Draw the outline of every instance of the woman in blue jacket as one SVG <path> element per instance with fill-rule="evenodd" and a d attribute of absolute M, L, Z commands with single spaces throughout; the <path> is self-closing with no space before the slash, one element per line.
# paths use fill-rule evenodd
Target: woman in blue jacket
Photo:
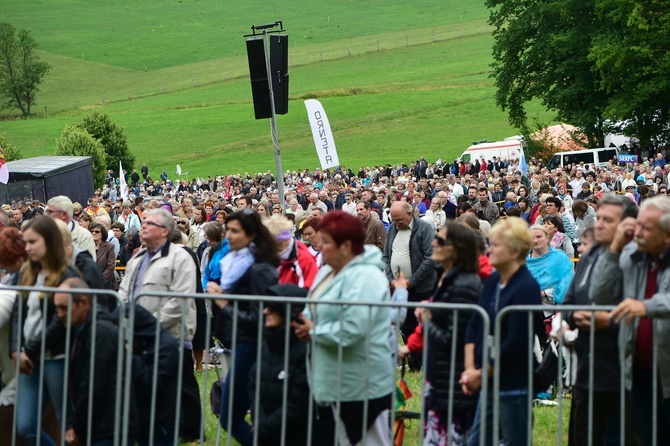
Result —
<path fill-rule="evenodd" d="M 477 408 L 468 445 L 479 445 L 480 435 L 485 435 L 487 445 L 492 444 L 493 409 L 492 398 L 493 391 L 492 380 L 494 366 L 500 368 L 500 422 L 501 434 L 507 446 L 526 445 L 531 433 L 528 428 L 528 420 L 531 415 L 527 402 L 529 387 L 527 365 L 531 358 L 528 353 L 528 329 L 527 314 L 522 312 L 510 312 L 502 321 L 500 352 L 495 361 L 481 357 L 484 338 L 482 319 L 475 312 L 468 326 L 465 341 L 465 369 L 459 380 L 465 393 L 479 392 L 483 378 L 490 380 L 486 414 L 481 414 L 481 395 Z M 510 217 L 495 224 L 489 233 L 490 245 L 490 263 L 497 269 L 486 282 L 480 296 L 479 303 L 489 314 L 492 334 L 497 313 L 505 307 L 511 305 L 541 305 L 540 287 L 525 266 L 526 255 L 532 244 L 532 237 L 524 220 L 516 217 Z M 543 330 L 542 315 L 536 312 L 534 320 L 537 334 Z M 487 431 L 481 433 L 481 420 L 485 415 Z"/>

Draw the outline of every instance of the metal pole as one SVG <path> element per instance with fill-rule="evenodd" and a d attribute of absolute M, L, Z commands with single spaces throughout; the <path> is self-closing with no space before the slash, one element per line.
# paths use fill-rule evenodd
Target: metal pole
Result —
<path fill-rule="evenodd" d="M 270 99 L 271 113 L 271 133 L 274 149 L 277 177 L 277 187 L 279 195 L 279 203 L 281 206 L 283 212 L 285 208 L 284 189 L 284 180 L 281 161 L 281 157 L 277 131 L 275 106 L 272 81 L 272 75 L 270 55 L 270 39 L 266 28 L 263 32 L 264 38 L 264 46 L 268 79 L 268 83 Z M 279 80 L 281 83 L 281 76 Z"/>

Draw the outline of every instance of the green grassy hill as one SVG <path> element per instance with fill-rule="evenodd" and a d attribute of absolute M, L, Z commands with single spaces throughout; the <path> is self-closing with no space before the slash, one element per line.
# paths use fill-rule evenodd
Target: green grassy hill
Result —
<path fill-rule="evenodd" d="M 328 113 L 342 165 L 352 166 L 405 161 L 424 155 L 429 159 L 457 157 L 473 140 L 502 138 L 517 132 L 508 126 L 505 114 L 495 107 L 493 83 L 488 77 L 492 39 L 485 21 L 487 13 L 481 0 L 450 1 L 430 0 L 409 4 L 404 1 L 336 1 L 320 4 L 304 0 L 244 3 L 217 0 L 144 2 L 120 1 L 101 3 L 47 0 L 2 2 L 2 17 L 18 28 L 27 27 L 40 45 L 40 56 L 53 66 L 38 96 L 35 118 L 14 121 L 6 110 L 0 129 L 27 157 L 52 153 L 56 138 L 66 123 L 78 121 L 94 108 L 108 113 L 127 133 L 131 150 L 154 171 L 165 168 L 171 174 L 178 163 L 193 176 L 275 169 L 268 120 L 254 121 L 243 34 L 253 25 L 283 20 L 290 38 L 290 112 L 277 120 L 284 170 L 318 166 L 303 102 L 307 98 L 320 99 Z"/>

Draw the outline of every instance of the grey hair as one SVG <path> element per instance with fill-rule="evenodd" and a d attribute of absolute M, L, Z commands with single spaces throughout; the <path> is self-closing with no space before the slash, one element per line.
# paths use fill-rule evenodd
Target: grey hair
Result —
<path fill-rule="evenodd" d="M 47 205 L 55 206 L 58 211 L 65 211 L 70 221 L 73 217 L 74 210 L 72 201 L 69 197 L 62 195 L 53 197 L 47 201 Z"/>
<path fill-rule="evenodd" d="M 640 208 L 642 210 L 649 208 L 655 208 L 662 212 L 661 218 L 659 220 L 659 227 L 661 231 L 666 232 L 670 231 L 670 197 L 662 195 L 657 196 L 644 200 Z"/>
<path fill-rule="evenodd" d="M 175 230 L 175 225 L 174 220 L 172 216 L 167 210 L 163 209 L 152 209 L 144 213 L 144 216 L 157 216 L 161 224 L 171 233 Z"/>

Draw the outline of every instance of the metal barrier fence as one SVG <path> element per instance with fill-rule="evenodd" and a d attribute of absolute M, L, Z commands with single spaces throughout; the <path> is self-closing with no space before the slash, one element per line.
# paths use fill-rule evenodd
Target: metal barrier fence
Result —
<path fill-rule="evenodd" d="M 596 327 L 596 311 L 612 311 L 615 306 L 577 305 L 560 305 L 553 307 L 542 305 L 516 305 L 503 308 L 496 316 L 494 322 L 494 343 L 491 353 L 493 360 L 500 359 L 503 321 L 512 313 L 526 313 L 528 323 L 527 352 L 531 357 L 535 341 L 533 325 L 534 314 L 546 312 L 549 308 L 557 311 L 557 315 L 575 311 L 590 311 L 590 327 Z M 625 360 L 626 344 L 633 326 L 622 322 L 618 327 L 617 345 L 619 357 L 615 358 L 620 364 L 618 399 L 618 433 L 620 445 L 632 444 L 629 436 L 636 436 L 635 432 L 626 431 L 627 419 L 631 419 L 630 406 L 626 385 L 627 380 Z M 579 336 L 588 336 L 587 424 L 588 430 L 586 439 L 581 439 L 579 444 L 594 445 L 594 396 L 596 379 L 602 379 L 602 376 L 596 377 L 594 373 L 595 368 L 596 336 L 597 330 L 580 331 Z M 555 382 L 557 387 L 556 398 L 558 402 L 557 417 L 557 445 L 563 444 L 564 429 L 562 425 L 562 415 L 564 402 L 563 393 L 564 365 L 563 349 L 565 345 L 563 336 L 559 336 L 555 341 L 558 345 L 558 364 Z M 657 445 L 659 440 L 657 436 L 658 418 L 658 343 L 663 341 L 654 336 L 652 349 L 653 353 L 652 367 L 651 444 Z M 494 373 L 492 396 L 493 402 L 493 420 L 500 420 L 501 367 L 493 367 Z M 531 390 L 535 377 L 534 363 L 530 360 L 527 364 L 527 378 Z M 500 423 L 494 422 L 492 444 L 498 444 L 500 437 Z M 527 409 L 531 410 L 536 393 L 530 390 L 527 395 Z M 532 433 L 532 417 L 529 416 L 527 430 Z M 532 436 L 528 436 L 527 445 L 532 443 Z M 613 444 L 608 437 L 608 444 Z"/>
<path fill-rule="evenodd" d="M 72 353 L 72 331 L 65 329 L 65 351 L 52 358 L 46 358 L 47 335 L 51 339 L 59 334 L 51 330 L 55 321 L 42 317 L 39 323 L 40 338 L 39 347 L 39 365 L 28 362 L 32 367 L 31 373 L 22 376 L 32 376 L 37 369 L 37 389 L 33 388 L 35 383 L 25 384 L 19 378 L 22 372 L 23 361 L 17 359 L 14 372 L 16 382 L 15 400 L 24 402 L 28 399 L 34 400 L 35 389 L 37 393 L 34 410 L 35 426 L 42 426 L 43 411 L 37 409 L 45 406 L 45 390 L 47 375 L 46 371 L 47 360 L 55 363 L 55 367 L 49 367 L 50 373 L 57 376 L 61 365 L 56 363 L 62 361 L 62 386 L 61 391 L 65 394 L 61 404 L 57 404 L 61 398 L 56 396 L 54 389 L 46 389 L 50 394 L 50 398 L 58 418 L 61 432 L 61 444 L 65 444 L 66 423 L 69 410 L 67 391 L 72 383 L 68 383 L 70 372 L 70 357 Z M 117 344 L 116 370 L 112 370 L 116 379 L 114 430 L 120 432 L 121 413 L 120 409 L 122 378 L 121 367 L 123 363 L 123 337 L 118 335 Z M 112 300 L 122 310 L 125 304 L 114 291 L 97 290 L 92 302 L 94 316 L 91 320 L 91 339 L 97 339 L 98 320 L 97 311 L 99 306 L 103 306 L 106 299 Z M 47 315 L 48 300 L 46 293 L 63 293 L 63 289 L 44 287 L 33 287 L 15 286 L 1 288 L 5 290 L 16 290 L 19 294 L 34 291 L 41 293 L 40 312 Z M 92 418 L 94 398 L 89 396 L 86 403 L 87 437 L 79 441 L 91 444 Z M 65 325 L 70 326 L 72 321 L 73 294 L 91 293 L 90 289 L 69 289 L 68 308 Z M 22 345 L 23 322 L 13 349 L 20 358 L 27 345 Z M 13 413 L 12 446 L 17 443 L 18 404 L 15 404 Z M 40 428 L 34 432 L 35 437 L 34 441 L 38 446 L 47 442 L 42 437 Z M 24 305 L 18 304 L 18 321 L 24 321 Z M 95 366 L 90 366 L 88 376 L 89 382 L 94 382 Z M 90 354 L 95 359 L 97 343 L 92 342 Z M 121 333 L 125 328 L 125 320 L 119 319 L 118 328 Z M 22 392 L 29 392 L 26 397 Z M 52 380 L 52 385 L 57 384 Z"/>
<path fill-rule="evenodd" d="M 101 296 L 111 296 L 119 301 L 118 318 L 119 329 L 115 369 L 116 384 L 114 401 L 113 440 L 109 444 L 126 446 L 136 441 L 140 444 L 179 444 L 179 430 L 180 420 L 184 415 L 181 406 L 183 373 L 185 329 L 187 299 L 211 299 L 212 295 L 177 295 L 173 293 L 147 293 L 138 295 L 137 299 L 148 297 L 161 298 L 160 306 L 164 305 L 171 299 L 181 307 L 180 332 L 176 349 L 178 369 L 169 371 L 159 369 L 159 357 L 166 352 L 161 343 L 162 326 L 157 319 L 153 319 L 153 352 L 150 370 L 150 401 L 137 401 L 134 394 L 137 390 L 132 383 L 137 381 L 134 368 L 133 352 L 137 347 L 136 318 L 138 310 L 135 305 L 125 305 L 114 292 L 96 290 L 98 306 Z M 453 318 L 457 322 L 459 317 L 469 317 L 474 312 L 479 313 L 484 321 L 484 330 L 489 331 L 490 325 L 486 313 L 478 305 L 405 303 L 395 302 L 345 302 L 269 296 L 239 296 L 225 295 L 234 308 L 230 360 L 233 365 L 238 354 L 237 317 L 240 303 L 279 302 L 286 306 L 286 315 L 290 315 L 292 305 L 332 305 L 337 307 L 339 312 L 339 336 L 341 341 L 347 308 L 358 307 L 367 307 L 367 320 L 359 321 L 361 326 L 370 327 L 375 309 L 383 308 L 412 308 L 422 307 L 453 312 Z M 176 397 L 174 417 L 174 429 L 168 438 L 157 439 L 157 412 L 164 408 L 160 406 L 161 396 L 171 391 Z M 60 411 L 66 415 L 71 406 L 70 395 L 70 359 L 73 351 L 71 333 L 68 329 L 64 356 L 65 364 L 62 384 L 65 393 Z M 211 372 L 207 366 L 202 375 L 199 438 L 201 445 L 205 440 L 205 414 L 208 410 L 208 392 L 213 380 L 209 380 Z M 217 425 L 216 444 L 220 444 L 222 424 L 227 432 L 231 432 L 234 392 L 247 390 L 236 388 L 236 368 L 232 366 L 229 372 L 231 397 L 222 404 L 228 404 L 228 418 Z M 39 408 L 46 397 L 44 369 L 48 324 L 43 317 L 42 331 L 39 376 Z M 87 401 L 87 439 L 80 438 L 80 444 L 94 444 L 94 405 L 103 403 L 94 399 L 99 395 L 90 395 Z M 252 420 L 258 420 L 260 404 L 259 396 L 261 369 L 259 365 L 256 373 Z M 138 413 L 135 405 L 140 403 L 149 408 L 148 426 L 132 426 Z M 309 416 L 307 422 L 308 444 L 312 444 L 314 400 L 313 389 L 309 386 Z M 91 343 L 89 383 L 93 387 L 94 376 L 99 376 L 101 371 L 96 369 L 96 342 Z M 255 363 L 261 364 L 262 345 L 264 337 L 263 324 L 259 323 L 256 328 L 257 332 Z M 176 389 L 158 388 L 164 373 L 176 373 Z M 368 383 L 375 379 L 375 370 L 371 370 L 369 356 L 367 354 L 361 379 Z M 14 290 L 28 292 L 32 290 L 44 293 L 64 292 L 55 288 L 29 287 L 7 287 Z M 278 444 L 286 445 L 287 425 L 286 410 L 282 410 L 281 429 L 282 434 Z M 335 415 L 336 433 L 340 422 L 339 418 L 342 401 L 338 398 L 331 406 Z M 338 342 L 337 353 L 339 364 L 349 359 L 343 342 Z M 394 386 L 387 391 L 393 398 L 389 420 L 392 428 L 395 418 L 395 377 Z M 286 329 L 284 343 L 284 370 L 288 370 L 289 333 Z M 286 409 L 289 392 L 289 380 L 284 378 L 282 392 L 283 408 Z M 58 444 L 66 445 L 64 436 L 68 426 L 65 415 L 59 419 L 63 435 Z M 35 424 L 36 444 L 47 444 L 40 436 L 41 419 Z M 340 366 L 333 371 L 339 392 L 343 379 Z M 16 434 L 18 405 L 15 405 L 12 446 L 18 441 Z M 422 438 L 425 416 L 425 408 L 422 400 L 419 429 Z M 73 302 L 70 294 L 66 324 L 71 325 Z M 97 316 L 90 319 L 92 339 L 96 339 Z M 364 420 L 369 410 L 367 395 L 362 395 Z M 263 321 L 263 304 L 256 307 L 258 320 Z M 450 382 L 452 388 L 458 371 L 452 366 Z M 453 348 L 459 341 L 456 330 L 458 324 L 454 324 Z M 206 332 L 211 334 L 212 322 L 209 316 L 206 320 Z M 423 359 L 425 364 L 428 339 L 424 339 Z M 368 354 L 370 347 L 370 337 L 365 335 L 364 340 Z M 205 352 L 210 350 L 210 336 L 206 336 Z M 66 293 L 91 293 L 91 290 L 73 290 Z M 490 336 L 485 336 L 487 353 L 491 343 Z M 253 445 L 258 443 L 258 431 L 254 430 Z M 482 384 L 482 393 L 486 394 L 488 387 L 486 380 Z M 227 445 L 233 444 L 231 435 L 225 435 Z M 290 318 L 286 316 L 285 328 L 290 329 Z M 426 320 L 424 324 L 424 338 L 430 321 Z M 314 336 L 309 345 L 314 352 Z M 21 372 L 17 360 L 16 377 Z M 308 367 L 312 368 L 314 359 L 312 355 Z M 393 367 L 392 357 L 389 357 L 389 367 Z M 456 351 L 452 348 L 452 364 Z M 391 321 L 389 321 L 389 338 L 391 334 Z M 37 410 L 37 417 L 41 418 L 41 411 Z M 44 299 L 44 309 L 46 315 L 46 299 Z M 450 409 L 449 416 L 450 422 L 453 414 Z M 363 444 L 365 444 L 365 432 L 363 432 Z M 144 436 L 136 434 L 144 431 Z"/>
<path fill-rule="evenodd" d="M 170 300 L 180 308 L 179 335 L 167 353 L 176 369 L 162 370 L 159 362 L 167 351 L 160 338 L 164 335 L 160 321 L 152 318 L 150 344 L 145 340 L 140 341 L 136 325 L 137 309 L 135 305 L 125 305 L 113 291 L 95 290 L 94 307 L 101 305 L 101 297 L 118 300 L 118 332 L 116 360 L 112 367 L 102 371 L 95 368 L 97 342 L 91 343 L 91 366 L 88 371 L 88 381 L 93 384 L 98 376 L 114 373 L 115 386 L 114 395 L 113 444 L 125 446 L 129 444 L 179 444 L 180 421 L 184 416 L 182 400 L 185 355 L 191 351 L 185 347 L 187 298 L 211 300 L 212 295 L 179 295 L 172 293 L 146 293 L 136 296 L 162 298 L 158 310 Z M 349 360 L 342 339 L 347 308 L 359 306 L 367 308 L 367 318 L 359 323 L 370 328 L 375 310 L 381 308 L 413 308 L 420 307 L 449 311 L 453 316 L 450 381 L 449 388 L 453 389 L 458 371 L 455 367 L 455 347 L 461 343 L 457 333 L 458 320 L 477 312 L 483 320 L 484 342 L 484 357 L 500 358 L 503 320 L 512 312 L 528 313 L 528 353 L 534 348 L 533 313 L 548 310 L 548 306 L 512 306 L 501 309 L 496 318 L 492 337 L 488 315 L 481 307 L 474 305 L 385 302 L 345 302 L 270 296 L 225 296 L 233 310 L 230 361 L 234 365 L 238 354 L 238 319 L 240 304 L 278 301 L 286 308 L 283 370 L 289 370 L 290 318 L 292 307 L 300 305 L 329 305 L 338 307 L 339 317 L 338 368 L 332 371 L 339 395 L 343 384 L 342 361 Z M 66 415 L 71 406 L 71 361 L 74 333 L 68 330 L 66 334 L 62 388 L 66 390 L 60 408 L 60 425 L 63 436 L 67 430 Z M 209 410 L 209 391 L 212 383 L 210 367 L 205 367 L 199 389 L 201 418 L 198 430 L 200 445 L 205 442 L 205 415 Z M 37 407 L 42 407 L 45 397 L 45 358 L 49 320 L 41 320 L 41 340 L 38 372 Z M 492 391 L 493 411 L 492 444 L 497 444 L 500 437 L 500 369 L 493 366 Z M 232 366 L 228 375 L 232 396 L 226 401 L 228 417 L 217 424 L 216 445 L 220 444 L 222 427 L 231 433 L 234 393 L 248 390 L 235 387 L 238 371 Z M 155 438 L 162 433 L 156 429 L 159 411 L 165 409 L 161 402 L 165 395 L 174 395 L 173 430 L 160 438 Z M 80 444 L 94 444 L 94 406 L 101 403 L 98 395 L 89 395 L 86 401 L 86 439 L 80 439 Z M 563 444 L 562 412 L 564 408 L 562 372 L 563 356 L 559 354 L 556 384 L 558 388 L 558 432 L 556 444 Z M 150 354 L 144 358 L 149 387 L 137 389 L 136 368 L 138 343 Z M 592 444 L 593 399 L 594 355 L 589 357 L 588 410 L 588 445 Z M 281 437 L 277 444 L 287 444 L 287 409 L 289 394 L 289 379 L 284 379 L 282 385 Z M 311 441 L 314 428 L 314 413 L 317 409 L 312 388 L 310 385 L 307 424 L 307 444 L 316 444 Z M 653 348 L 653 407 L 654 445 L 656 440 L 657 349 L 656 339 Z M 252 420 L 259 420 L 261 366 L 256 369 Z M 620 360 L 619 417 L 625 419 L 626 398 L 624 368 Z M 262 364 L 263 323 L 255 325 L 256 334 L 255 363 Z M 612 306 L 572 306 L 550 307 L 562 311 L 610 311 Z M 376 378 L 367 354 L 360 379 L 368 383 Z M 65 291 L 52 288 L 26 287 L 6 287 L 17 291 L 51 293 Z M 487 412 L 488 380 L 483 378 L 480 398 L 482 414 Z M 423 438 L 426 415 L 425 401 L 421 397 L 419 439 Z M 430 319 L 424 321 L 423 364 L 427 361 L 428 340 L 427 335 Z M 36 444 L 45 444 L 40 435 L 42 411 L 36 410 Z M 336 424 L 340 423 L 340 413 L 342 401 L 339 397 L 332 405 Z M 90 319 L 90 337 L 97 340 L 98 315 Z M 66 324 L 71 325 L 74 300 L 69 296 Z M 453 419 L 453 396 L 450 391 L 448 406 L 448 427 Z M 619 336 L 619 350 L 623 352 L 626 328 L 622 324 Z M 367 388 L 362 398 L 364 420 L 369 410 Z M 528 381 L 532 389 L 534 366 L 531 361 L 527 365 Z M 14 410 L 13 446 L 16 442 L 18 404 Z M 595 330 L 589 332 L 589 352 L 595 350 Z M 619 426 L 620 444 L 625 444 L 626 428 L 623 422 Z M 148 400 L 138 401 L 135 394 L 139 390 L 151 394 Z M 263 321 L 263 305 L 256 305 L 257 321 Z M 166 376 L 172 377 L 174 387 L 160 386 Z M 534 392 L 527 393 L 528 409 L 532 411 Z M 206 333 L 212 334 L 212 321 L 209 316 L 206 320 Z M 67 290 L 68 294 L 89 293 L 92 290 Z M 482 417 L 481 432 L 487 432 L 487 418 Z M 307 369 L 313 370 L 315 358 L 311 354 Z M 148 407 L 148 413 L 139 413 L 138 403 Z M 397 418 L 393 400 L 390 423 Z M 206 336 L 205 352 L 211 348 L 210 336 Z M 137 426 L 137 420 L 147 418 L 147 426 Z M 253 431 L 253 445 L 258 443 L 258 430 Z M 231 435 L 225 435 L 225 444 L 233 444 Z M 479 445 L 486 445 L 486 435 L 481 435 Z M 315 340 L 312 336 L 309 349 L 314 352 Z M 366 352 L 370 352 L 370 339 L 366 337 Z M 21 401 L 21 386 L 17 390 L 17 401 Z M 19 376 L 20 366 L 18 361 L 14 372 Z M 395 387 L 388 391 L 395 399 Z M 58 444 L 66 445 L 64 435 Z M 559 338 L 559 353 L 564 341 Z M 47 301 L 42 299 L 45 315 Z M 591 323 L 596 321 L 592 312 Z M 363 428 L 363 445 L 366 433 Z"/>

